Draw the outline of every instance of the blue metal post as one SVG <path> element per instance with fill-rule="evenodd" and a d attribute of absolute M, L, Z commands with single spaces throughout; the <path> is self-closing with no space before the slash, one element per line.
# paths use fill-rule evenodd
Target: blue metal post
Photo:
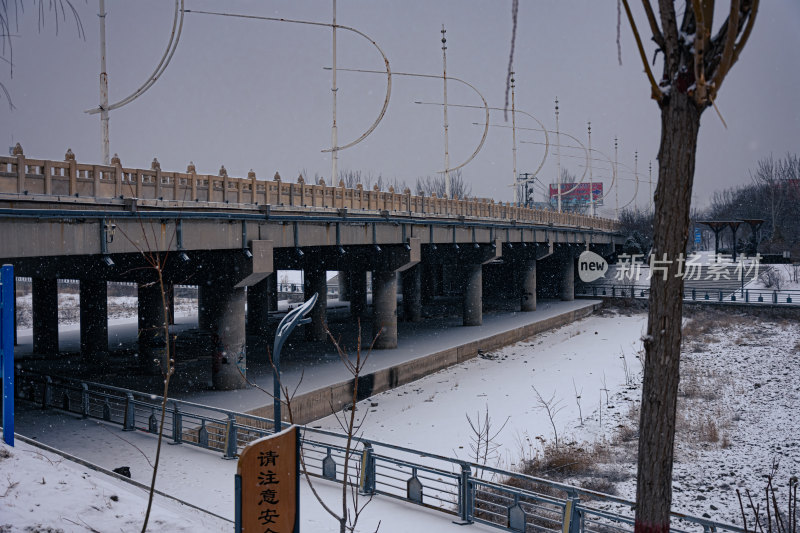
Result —
<path fill-rule="evenodd" d="M 241 533 L 242 531 L 242 480 L 240 475 L 235 475 L 235 530 L 234 528 L 235 533 Z"/>
<path fill-rule="evenodd" d="M 12 265 L 3 265 L 0 274 L 0 366 L 2 373 L 2 389 L 3 407 L 2 420 L 4 441 L 10 446 L 14 446 L 14 356 L 15 310 L 14 273 Z"/>
<path fill-rule="evenodd" d="M 228 420 L 226 429 L 225 446 L 225 452 L 224 459 L 235 459 L 237 456 L 237 430 L 235 424 L 235 417 L 232 413 L 228 413 Z"/>

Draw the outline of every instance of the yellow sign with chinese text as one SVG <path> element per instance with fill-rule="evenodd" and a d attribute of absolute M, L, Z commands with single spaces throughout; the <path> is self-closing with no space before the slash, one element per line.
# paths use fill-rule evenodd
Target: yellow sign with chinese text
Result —
<path fill-rule="evenodd" d="M 298 482 L 299 444 L 299 427 L 293 426 L 276 434 L 256 440 L 244 448 L 238 461 L 237 470 L 241 491 L 237 496 L 239 509 L 240 531 L 246 533 L 299 533 L 299 486 Z"/>

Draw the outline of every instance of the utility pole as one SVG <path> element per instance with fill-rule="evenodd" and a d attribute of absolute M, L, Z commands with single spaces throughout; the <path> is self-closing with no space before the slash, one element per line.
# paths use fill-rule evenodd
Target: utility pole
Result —
<path fill-rule="evenodd" d="M 444 147 L 445 169 L 445 194 L 447 198 L 451 198 L 451 189 L 449 152 L 448 129 L 448 120 L 447 85 L 446 50 L 446 31 L 443 23 L 441 32 L 442 34 L 443 70 L 443 104 L 444 139 L 445 143 Z"/>
<path fill-rule="evenodd" d="M 338 141 L 337 118 L 337 50 L 336 27 L 336 0 L 333 0 L 332 39 L 332 120 L 331 142 L 332 144 L 331 157 L 331 175 L 330 182 L 331 186 L 337 186 L 338 182 Z"/>
<path fill-rule="evenodd" d="M 559 121 L 559 111 L 558 100 L 556 97 L 555 104 L 556 130 L 557 136 L 557 145 L 558 149 L 557 156 L 557 193 L 558 195 L 557 200 L 558 212 L 561 213 L 562 211 L 561 182 L 561 162 L 560 157 L 561 153 Z"/>
<path fill-rule="evenodd" d="M 638 187 L 638 151 L 635 151 L 635 159 L 634 172 L 634 176 L 637 181 L 637 189 Z M 638 207 L 634 200 L 634 207 L 638 209 Z"/>
<path fill-rule="evenodd" d="M 529 182 L 528 177 L 534 174 L 527 172 L 523 173 L 520 173 L 520 176 L 525 176 L 523 181 L 525 185 L 525 193 L 523 203 L 526 207 L 531 207 L 529 200 L 528 194 L 529 188 L 528 190 Z M 519 188 L 515 186 L 515 192 Z"/>
<path fill-rule="evenodd" d="M 590 201 L 591 215 L 593 218 L 596 214 L 595 209 L 594 189 L 593 188 L 592 171 L 591 160 L 592 162 L 591 145 L 591 123 L 589 120 L 588 125 L 588 141 L 589 179 L 589 189 Z"/>
<path fill-rule="evenodd" d="M 652 161 L 649 161 L 649 203 L 648 210 L 652 211 L 653 203 L 652 182 Z"/>
<path fill-rule="evenodd" d="M 108 78 L 106 68 L 106 48 L 105 21 L 106 17 L 105 4 L 105 0 L 99 0 L 100 48 L 100 59 L 101 63 L 100 68 L 100 100 L 102 139 L 103 165 L 110 165 L 109 141 Z"/>
<path fill-rule="evenodd" d="M 517 175 L 517 151 L 516 138 L 515 115 L 515 85 L 514 72 L 511 72 L 511 77 L 510 82 L 512 101 L 512 156 L 513 162 L 514 190 L 514 201 L 516 205 L 520 204 L 518 196 L 519 192 L 516 185 Z M 527 182 L 526 184 L 526 196 L 527 194 Z"/>
<path fill-rule="evenodd" d="M 619 186 L 618 173 L 618 140 L 615 135 L 614 144 L 614 148 L 615 158 L 614 162 L 615 184 L 615 218 L 619 221 L 619 211 L 618 190 Z"/>

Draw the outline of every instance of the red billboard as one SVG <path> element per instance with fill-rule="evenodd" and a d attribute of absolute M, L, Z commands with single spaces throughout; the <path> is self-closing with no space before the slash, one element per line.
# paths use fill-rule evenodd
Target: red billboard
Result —
<path fill-rule="evenodd" d="M 590 195 L 590 191 L 597 205 L 602 205 L 603 189 L 603 182 L 594 182 L 592 183 L 561 183 L 561 199 L 562 205 L 588 205 L 591 199 Z M 558 201 L 558 184 L 549 184 L 549 191 L 550 201 L 554 206 Z"/>

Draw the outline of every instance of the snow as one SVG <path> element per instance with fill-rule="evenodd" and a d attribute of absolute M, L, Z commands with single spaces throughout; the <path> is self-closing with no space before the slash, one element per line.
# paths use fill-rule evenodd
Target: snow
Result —
<path fill-rule="evenodd" d="M 541 443 L 554 440 L 550 421 L 535 400 L 534 386 L 546 399 L 553 395 L 563 408 L 554 418 L 560 442 L 601 442 L 618 449 L 623 457 L 614 467 L 635 475 L 635 443 L 618 439 L 619 428 L 632 425 L 640 392 L 640 352 L 647 314 L 626 315 L 606 311 L 481 356 L 358 403 L 357 417 L 367 416 L 361 431 L 367 438 L 469 460 L 472 435 L 467 419 L 488 410 L 494 429 L 506 424 L 495 440 L 499 447 L 492 463 L 513 469 L 521 460 L 541 452 Z M 684 346 L 675 464 L 673 509 L 726 522 L 740 522 L 736 487 L 759 492 L 773 459 L 780 459 L 779 484 L 800 472 L 800 392 L 796 373 L 800 362 L 800 331 L 796 321 L 761 319 L 716 311 L 714 315 L 698 315 L 695 328 L 701 328 Z M 10 458 L 0 459 L 0 496 L 8 483 L 17 482 L 4 498 L 0 524 L 12 523 L 18 532 L 40 523 L 70 531 L 87 531 L 81 520 L 100 531 L 137 531 L 146 502 L 143 491 L 33 449 L 19 441 Z M 122 432 L 119 427 L 43 411 L 18 403 L 17 431 L 109 469 L 129 465 L 135 482 L 149 483 L 155 440 L 143 432 Z M 220 454 L 183 445 L 163 445 L 157 488 L 210 512 L 232 519 L 234 461 L 223 460 Z M 417 531 L 464 532 L 450 516 L 378 496 L 368 506 L 357 530 L 373 531 L 379 519 L 382 533 Z M 228 531 L 231 524 L 157 496 L 156 515 L 164 524 L 151 526 L 152 531 Z M 302 482 L 302 529 L 321 533 L 338 530 Z M 621 496 L 632 499 L 635 493 L 635 476 L 615 484 Z M 336 485 L 316 482 L 328 502 L 336 502 Z M 339 427 L 330 416 L 312 425 L 332 429 Z M 474 524 L 469 530 L 481 532 L 491 530 Z M 580 394 L 581 424 L 575 390 Z M 59 492 L 62 479 L 70 489 Z"/>

